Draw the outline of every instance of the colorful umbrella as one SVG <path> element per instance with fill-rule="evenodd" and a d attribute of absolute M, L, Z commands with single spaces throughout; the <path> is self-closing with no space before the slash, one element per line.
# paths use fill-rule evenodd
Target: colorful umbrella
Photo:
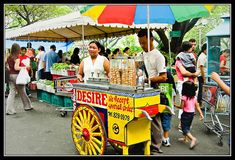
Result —
<path fill-rule="evenodd" d="M 173 24 L 177 21 L 178 22 L 180 22 L 194 18 L 209 16 L 210 12 L 213 8 L 212 5 L 170 5 L 156 4 L 152 4 L 150 5 L 103 5 L 93 6 L 83 13 L 84 16 L 88 16 L 95 20 L 100 24 L 114 23 L 118 23 L 130 25 L 141 24 L 148 24 L 147 11 L 147 6 L 149 6 L 149 23 L 154 23 Z"/>
<path fill-rule="evenodd" d="M 149 38 L 149 25 L 153 23 L 172 24 L 176 22 L 182 22 L 190 19 L 202 17 L 209 16 L 211 11 L 213 7 L 212 5 L 170 5 L 161 4 L 141 5 L 105 5 L 89 6 L 87 10 L 82 15 L 90 17 L 96 21 L 100 24 L 118 23 L 130 25 L 145 24 L 147 25 L 148 33 Z M 148 52 L 150 49 L 150 43 L 148 37 Z M 170 46 L 169 48 L 169 56 L 170 54 Z"/>

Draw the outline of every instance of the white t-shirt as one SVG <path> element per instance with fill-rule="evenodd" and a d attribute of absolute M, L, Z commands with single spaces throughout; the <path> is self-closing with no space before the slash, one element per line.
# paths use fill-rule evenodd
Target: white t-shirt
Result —
<path fill-rule="evenodd" d="M 42 69 L 43 69 L 43 61 L 45 53 L 44 51 L 39 51 L 36 57 L 38 60 L 39 58 L 38 71 Z"/>
<path fill-rule="evenodd" d="M 201 64 L 204 68 L 204 72 L 206 76 L 207 70 L 206 71 L 207 66 L 206 63 L 207 65 L 207 55 L 206 54 L 202 52 L 199 56 L 197 62 L 197 71 L 199 72 L 199 76 L 201 76 L 201 72 L 200 68 Z"/>
<path fill-rule="evenodd" d="M 163 73 L 166 72 L 165 62 L 165 58 L 164 57 L 157 49 L 153 49 L 152 51 L 148 52 L 143 52 L 145 67 L 146 65 L 146 69 L 148 73 L 148 75 L 150 78 L 155 76 L 159 76 L 159 73 Z"/>
<path fill-rule="evenodd" d="M 104 64 L 105 57 L 103 56 L 98 55 L 96 59 L 94 64 L 93 65 L 92 60 L 90 56 L 86 58 L 82 61 L 84 61 L 84 66 L 83 70 L 84 74 L 84 80 L 86 84 L 86 80 L 87 81 L 89 77 L 92 77 L 92 72 L 94 72 L 93 77 L 94 78 L 98 78 L 98 72 L 99 74 L 99 78 L 104 78 L 108 77 L 106 76 L 103 64 Z"/>

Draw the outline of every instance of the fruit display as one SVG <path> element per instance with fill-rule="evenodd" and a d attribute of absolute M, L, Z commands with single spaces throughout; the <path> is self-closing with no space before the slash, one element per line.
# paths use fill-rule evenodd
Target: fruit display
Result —
<path fill-rule="evenodd" d="M 37 89 L 43 90 L 51 93 L 55 93 L 54 82 L 55 81 L 45 80 L 39 79 L 41 80 L 38 80 L 36 84 L 37 84 Z"/>
<path fill-rule="evenodd" d="M 79 66 L 67 64 L 68 63 L 54 63 L 50 69 L 51 70 L 51 74 L 55 75 L 68 76 L 72 76 L 77 75 Z"/>

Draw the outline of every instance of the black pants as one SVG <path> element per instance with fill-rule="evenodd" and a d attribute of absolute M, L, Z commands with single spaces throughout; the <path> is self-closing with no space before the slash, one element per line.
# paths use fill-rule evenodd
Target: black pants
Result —
<path fill-rule="evenodd" d="M 44 78 L 48 80 L 52 80 L 52 76 L 50 72 L 44 72 Z"/>
<path fill-rule="evenodd" d="M 202 99 L 202 89 L 204 81 L 203 77 L 201 76 L 199 76 L 198 79 L 199 84 L 198 93 L 197 100 L 201 107 Z"/>

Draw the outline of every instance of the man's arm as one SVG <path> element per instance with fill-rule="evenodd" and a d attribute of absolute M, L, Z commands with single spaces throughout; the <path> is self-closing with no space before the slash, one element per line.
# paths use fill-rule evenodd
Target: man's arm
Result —
<path fill-rule="evenodd" d="M 167 80 L 167 72 L 162 72 L 164 73 L 160 73 L 159 76 L 156 76 L 149 78 L 151 82 L 157 83 L 164 82 Z"/>

